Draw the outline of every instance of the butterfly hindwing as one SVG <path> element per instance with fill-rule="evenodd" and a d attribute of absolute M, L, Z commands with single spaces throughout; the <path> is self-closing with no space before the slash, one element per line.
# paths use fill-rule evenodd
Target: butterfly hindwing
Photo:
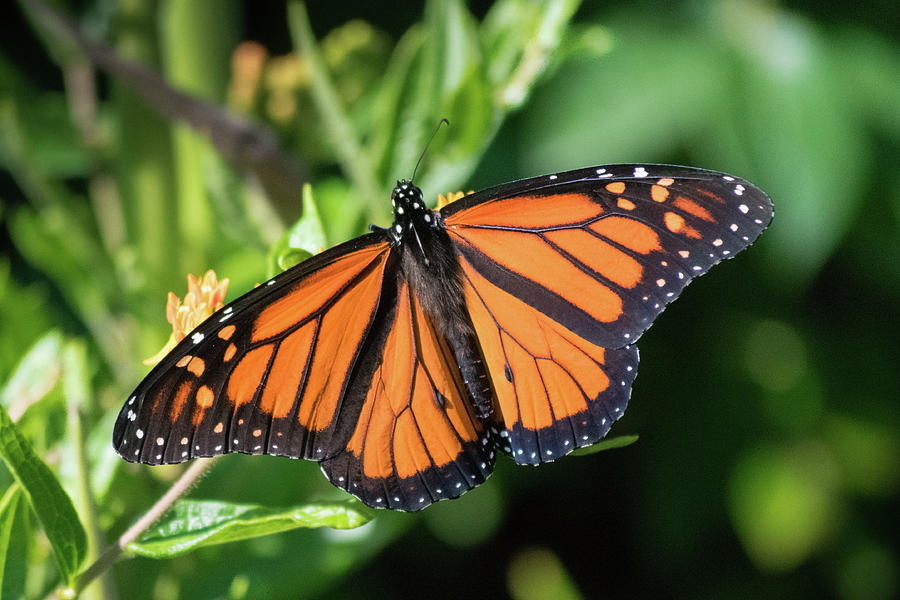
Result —
<path fill-rule="evenodd" d="M 346 398 L 347 387 L 378 307 L 390 251 L 388 244 L 370 235 L 328 251 L 285 272 L 218 311 L 186 338 L 147 376 L 122 409 L 114 429 L 114 445 L 125 459 L 151 464 L 176 463 L 197 456 L 212 456 L 232 451 L 320 459 L 328 455 L 334 443 L 339 408 L 346 400 L 347 414 L 352 415 L 354 403 Z"/>
<path fill-rule="evenodd" d="M 354 494 L 370 506 L 406 510 L 418 510 L 440 499 L 456 497 L 483 482 L 493 469 L 494 454 L 483 426 L 476 418 L 452 351 L 405 280 L 400 276 L 395 307 L 384 319 L 382 336 L 384 340 L 373 361 L 375 366 L 368 380 L 360 382 L 367 391 L 352 436 L 343 452 L 322 462 L 323 471 L 333 484 Z"/>
<path fill-rule="evenodd" d="M 486 280 L 465 259 L 461 259 L 466 299 L 497 400 L 496 420 L 500 427 L 500 447 L 521 464 L 537 464 L 556 459 L 579 447 L 588 446 L 604 437 L 613 423 L 624 414 L 637 371 L 638 354 L 636 345 L 613 349 L 602 348 L 584 339 L 521 300 Z"/>

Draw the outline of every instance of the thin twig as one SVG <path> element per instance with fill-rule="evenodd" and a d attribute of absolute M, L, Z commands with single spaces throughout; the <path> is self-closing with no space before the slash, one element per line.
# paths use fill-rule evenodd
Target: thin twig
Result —
<path fill-rule="evenodd" d="M 171 506 L 182 495 L 207 471 L 214 459 L 197 459 L 193 463 L 157 502 L 145 514 L 120 536 L 118 540 L 101 553 L 97 560 L 89 567 L 77 576 L 71 590 L 76 595 L 82 590 L 93 580 L 122 558 L 128 546 L 155 523 Z"/>
<path fill-rule="evenodd" d="M 69 19 L 42 0 L 19 0 L 22 8 L 34 15 L 35 20 L 51 30 L 72 38 L 93 64 L 114 76 L 137 93 L 146 103 L 166 118 L 184 121 L 199 132 L 209 137 L 216 149 L 235 167 L 256 177 L 273 203 L 280 207 L 289 207 L 293 211 L 300 210 L 300 190 L 306 175 L 297 158 L 286 153 L 281 147 L 274 133 L 263 125 L 253 124 L 228 113 L 222 106 L 202 100 L 171 87 L 158 73 L 136 62 L 125 59 L 108 46 L 90 39 Z"/>

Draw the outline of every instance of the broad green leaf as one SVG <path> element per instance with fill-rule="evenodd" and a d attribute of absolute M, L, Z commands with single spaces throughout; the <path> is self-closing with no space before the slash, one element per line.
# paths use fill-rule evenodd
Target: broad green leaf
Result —
<path fill-rule="evenodd" d="M 5 385 L 0 392 L 0 403 L 14 415 L 21 415 L 28 407 L 42 398 L 55 386 L 59 379 L 61 370 L 62 337 L 58 331 L 51 331 L 35 343 L 26 353 Z"/>
<path fill-rule="evenodd" d="M 583 165 L 635 161 L 658 162 L 672 153 L 685 133 L 701 130 L 708 118 L 710 107 L 721 95 L 722 81 L 727 79 L 727 64 L 707 38 L 694 31 L 670 28 L 667 24 L 650 20 L 636 24 L 624 15 L 609 23 L 617 41 L 611 53 L 596 60 L 570 61 L 564 65 L 535 92 L 522 119 L 523 171 L 533 174 L 564 170 Z M 660 100 L 660 90 L 665 90 L 665 100 Z"/>
<path fill-rule="evenodd" d="M 573 456 L 584 456 L 611 449 L 626 447 L 634 443 L 639 439 L 639 435 L 623 435 L 604 439 L 593 445 L 575 450 L 570 454 Z"/>
<path fill-rule="evenodd" d="M 792 257 L 788 260 L 770 261 L 772 267 L 779 268 L 782 284 L 794 290 L 802 289 L 826 262 L 852 223 L 863 198 L 858 184 L 866 178 L 866 166 L 870 163 L 857 113 L 847 102 L 841 70 L 832 58 L 826 34 L 815 30 L 810 24 L 780 14 L 779 23 L 747 24 L 757 31 L 757 45 L 744 50 L 749 53 L 740 77 L 744 85 L 738 92 L 744 104 L 734 105 L 734 120 L 740 118 L 745 123 L 749 149 L 759 182 L 774 199 L 778 215 L 766 242 L 773 255 Z"/>
<path fill-rule="evenodd" d="M 256 505 L 197 500 L 183 500 L 176 503 L 172 511 L 138 540 L 128 546 L 128 552 L 152 558 L 164 558 L 181 555 L 200 547 L 225 543 L 268 535 L 298 528 L 311 528 L 328 527 L 336 529 L 352 529 L 365 524 L 373 518 L 372 512 L 356 501 L 305 504 L 285 509 L 277 509 Z"/>
<path fill-rule="evenodd" d="M 65 582 L 70 583 L 73 576 L 77 573 L 85 558 L 87 542 L 85 532 L 71 500 L 53 473 L 34 451 L 31 445 L 21 434 L 4 409 L 0 406 L 0 454 L 9 469 L 24 491 L 50 542 Z"/>

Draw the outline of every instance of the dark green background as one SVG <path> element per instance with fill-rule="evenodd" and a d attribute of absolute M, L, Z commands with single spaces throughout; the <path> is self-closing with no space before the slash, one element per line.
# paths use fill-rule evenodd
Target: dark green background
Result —
<path fill-rule="evenodd" d="M 900 340 L 896 314 L 900 301 L 900 19 L 894 2 L 584 2 L 547 70 L 518 110 L 486 117 L 477 111 L 494 90 L 477 88 L 467 105 L 451 105 L 453 126 L 425 162 L 425 181 L 471 190 L 521 177 L 615 162 L 688 164 L 730 172 L 753 181 L 774 198 L 776 220 L 755 246 L 692 285 L 640 341 L 641 364 L 628 412 L 611 434 L 640 434 L 637 444 L 530 469 L 501 458 L 490 481 L 457 501 L 438 504 L 417 515 L 383 514 L 360 531 L 300 531 L 209 548 L 172 560 L 135 559 L 115 566 L 112 583 L 120 598 L 442 597 L 780 597 L 891 598 L 900 593 L 900 468 Z M 5 381 L 26 349 L 51 328 L 88 343 L 96 395 L 87 414 L 99 441 L 128 393 L 145 371 L 139 360 L 154 353 L 169 335 L 163 316 L 166 291 L 184 294 L 184 274 L 213 268 L 231 279 L 230 299 L 266 278 L 270 242 L 246 234 L 248 184 L 196 138 L 173 150 L 184 131 L 145 107 L 113 78 L 97 75 L 97 140 L 86 142 L 73 124 L 61 65 L 68 64 L 66 46 L 41 36 L 17 4 L 5 3 L 0 14 L 0 383 Z M 96 0 L 58 4 L 92 35 L 135 55 L 194 93 L 224 104 L 233 49 L 240 40 L 258 40 L 275 57 L 293 50 L 283 3 L 215 2 L 214 18 L 176 27 L 160 16 L 168 2 Z M 275 85 L 262 83 L 263 95 L 245 112 L 273 129 L 312 181 L 329 245 L 361 232 L 370 218 L 387 225 L 390 181 L 406 176 L 422 145 L 421 134 L 377 165 L 383 205 L 367 206 L 334 155 L 335 144 L 302 83 L 292 91 L 298 104 L 286 118 L 274 118 L 265 101 Z M 383 117 L 366 93 L 379 87 L 391 49 L 425 14 L 420 3 L 401 3 L 402 10 L 377 3 L 315 2 L 308 9 L 318 39 L 356 18 L 377 36 L 365 52 L 330 63 L 356 128 L 371 135 Z M 278 506 L 338 496 L 313 464 L 263 457 L 226 456 L 191 496 Z M 99 523 L 110 543 L 165 490 L 174 470 L 118 465 L 98 502 Z M 19 421 L 52 466 L 65 446 L 64 408 L 51 402 L 45 412 Z M 32 578 L 53 580 L 39 565 L 47 555 L 39 539 L 31 549 Z M 441 177 L 440 165 L 471 160 L 472 175 Z M 448 98 L 433 98 L 433 114 L 417 114 L 418 123 L 435 123 Z M 274 209 L 288 225 L 299 216 L 299 200 Z M 207 209 L 184 208 L 192 189 L 209 195 Z M 503 122 L 490 144 L 478 137 L 491 117 Z M 480 1 L 469 6 L 477 25 L 492 5 Z M 100 185 L 115 186 L 120 208 L 110 207 Z M 121 218 L 126 226 L 116 234 L 103 224 Z M 424 190 L 431 200 L 446 188 Z"/>

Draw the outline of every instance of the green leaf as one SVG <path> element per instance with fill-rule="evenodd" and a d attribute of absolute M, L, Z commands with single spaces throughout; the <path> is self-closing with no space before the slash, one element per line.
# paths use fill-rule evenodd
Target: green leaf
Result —
<path fill-rule="evenodd" d="M 256 505 L 197 500 L 183 500 L 176 503 L 173 509 L 163 520 L 127 548 L 131 553 L 152 558 L 165 558 L 181 555 L 200 547 L 220 544 L 277 533 L 297 528 L 311 528 L 328 527 L 336 529 L 352 529 L 365 524 L 373 518 L 373 512 L 354 501 L 307 504 L 284 509 L 275 509 Z"/>
<path fill-rule="evenodd" d="M 590 446 L 578 449 L 571 453 L 572 456 L 584 456 L 607 450 L 625 447 L 634 443 L 639 439 L 639 435 L 623 435 L 604 439 L 597 443 Z"/>
<path fill-rule="evenodd" d="M 326 238 L 321 220 L 313 197 L 311 184 L 304 184 L 302 191 L 303 212 L 301 218 L 288 230 L 284 234 L 279 241 L 271 250 L 269 263 L 269 277 L 288 269 L 318 253 L 326 246 Z"/>
<path fill-rule="evenodd" d="M 84 562 L 87 544 L 85 532 L 71 500 L 51 470 L 40 458 L 12 421 L 4 408 L 0 407 L 0 454 L 9 469 L 24 491 L 50 542 L 63 577 L 69 584 Z"/>
<path fill-rule="evenodd" d="M 59 332 L 51 331 L 33 345 L 19 362 L 13 373 L 0 393 L 0 404 L 8 408 L 13 415 L 21 415 L 30 406 L 45 396 L 58 382 L 61 371 L 62 338 Z"/>
<path fill-rule="evenodd" d="M 12 530 L 21 498 L 21 487 L 17 484 L 12 484 L 0 500 L 0 589 L 2 589 L 5 581 L 5 569 L 7 560 L 10 556 L 9 551 Z"/>

